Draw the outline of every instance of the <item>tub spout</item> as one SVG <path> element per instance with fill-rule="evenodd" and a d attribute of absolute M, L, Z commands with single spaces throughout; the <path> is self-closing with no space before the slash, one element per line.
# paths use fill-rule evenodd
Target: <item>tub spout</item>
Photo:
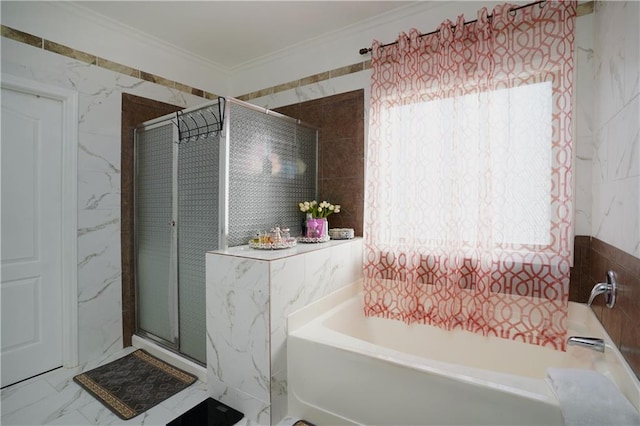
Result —
<path fill-rule="evenodd" d="M 574 345 L 579 346 L 585 347 L 596 351 L 604 353 L 605 347 L 604 340 L 600 338 L 586 337 L 572 336 L 568 338 L 567 343 L 570 346 Z"/>

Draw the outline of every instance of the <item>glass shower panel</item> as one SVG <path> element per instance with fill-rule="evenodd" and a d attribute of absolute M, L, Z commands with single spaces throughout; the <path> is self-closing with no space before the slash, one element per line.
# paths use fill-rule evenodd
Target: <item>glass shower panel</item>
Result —
<path fill-rule="evenodd" d="M 173 160 L 174 156 L 173 125 L 169 123 L 158 127 L 147 129 L 137 129 L 136 134 L 136 154 L 137 158 L 135 182 L 136 189 L 135 206 L 135 236 L 137 252 L 136 260 L 137 308 L 138 328 L 164 340 L 171 344 L 175 344 L 177 333 L 176 291 L 177 281 L 175 263 L 175 234 L 173 192 Z"/>
<path fill-rule="evenodd" d="M 317 184 L 316 172 L 317 164 L 317 131 L 297 123 L 292 119 L 264 113 L 229 101 L 230 124 L 229 129 L 228 239 L 227 243 L 229 247 L 244 245 L 260 230 L 267 231 L 274 226 L 289 227 L 293 236 L 299 235 L 302 216 L 297 207 L 298 202 L 315 199 Z"/>
<path fill-rule="evenodd" d="M 259 230 L 268 230 L 273 226 L 289 227 L 293 236 L 299 235 L 303 217 L 297 207 L 298 202 L 315 198 L 317 185 L 317 131 L 290 119 L 235 100 L 214 104 L 152 120 L 136 130 L 135 221 L 136 256 L 137 333 L 162 343 L 170 349 L 202 363 L 206 363 L 205 252 L 220 248 L 221 233 L 225 232 L 226 246 L 244 245 Z M 220 136 L 221 116 L 225 116 L 225 137 Z M 220 170 L 223 163 L 229 170 Z"/>
<path fill-rule="evenodd" d="M 218 227 L 219 137 L 211 137 L 181 142 L 178 149 L 178 240 L 179 318 L 180 352 L 202 363 L 206 363 L 205 279 L 205 252 L 218 248 Z"/>

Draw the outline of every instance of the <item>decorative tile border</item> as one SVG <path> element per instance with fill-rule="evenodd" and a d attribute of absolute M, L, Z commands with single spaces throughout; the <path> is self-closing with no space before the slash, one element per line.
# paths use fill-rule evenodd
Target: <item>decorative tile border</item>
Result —
<path fill-rule="evenodd" d="M 302 78 L 303 79 L 296 80 L 243 95 L 237 97 L 237 99 L 245 101 L 258 98 L 293 89 L 327 80 L 362 71 L 367 70 L 371 68 L 371 60 L 366 60 L 364 61 L 327 71 Z"/>
<path fill-rule="evenodd" d="M 0 25 L 1 31 L 1 36 L 23 43 L 85 63 L 103 68 L 108 70 L 154 83 L 207 99 L 212 100 L 217 99 L 218 95 L 171 80 L 121 64 L 84 52 L 57 43 L 25 32 L 20 31 L 4 25 Z"/>
<path fill-rule="evenodd" d="M 1 24 L 1 36 L 52 52 L 60 54 L 80 61 L 116 72 L 145 80 L 210 100 L 217 99 L 217 95 L 174 81 L 120 64 L 83 52 L 56 43 L 9 27 Z M 236 97 L 237 99 L 245 101 L 262 97 L 343 76 L 371 69 L 371 60 L 364 61 L 305 77 L 300 79 L 270 87 Z M 577 6 L 577 17 L 594 13 L 594 1 L 581 4 Z"/>
<path fill-rule="evenodd" d="M 297 80 L 275 86 L 246 94 L 236 98 L 245 101 L 270 95 L 287 90 L 296 88 L 349 74 L 371 69 L 371 61 L 367 60 L 310 76 Z M 593 13 L 594 1 L 578 5 L 577 10 L 577 17 Z"/>
<path fill-rule="evenodd" d="M 586 3 L 580 4 L 577 7 L 577 15 L 578 17 L 586 15 L 593 13 L 594 9 L 594 1 L 591 1 Z"/>

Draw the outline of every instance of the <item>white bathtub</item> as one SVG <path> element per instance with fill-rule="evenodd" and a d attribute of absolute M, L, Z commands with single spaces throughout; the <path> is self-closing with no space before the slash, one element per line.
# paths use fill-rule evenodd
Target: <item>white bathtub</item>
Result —
<path fill-rule="evenodd" d="M 607 346 L 604 354 L 580 347 L 571 346 L 564 352 L 508 340 L 482 336 L 462 331 L 446 331 L 427 325 L 407 325 L 399 321 L 364 317 L 359 282 L 291 315 L 287 342 L 288 364 L 288 410 L 290 416 L 305 419 L 319 425 L 355 424 L 377 425 L 562 425 L 563 419 L 559 404 L 546 379 L 548 367 L 594 369 L 610 377 L 636 409 L 640 409 L 640 384 L 590 309 L 583 304 L 569 303 L 569 335 L 574 335 L 604 338 Z"/>

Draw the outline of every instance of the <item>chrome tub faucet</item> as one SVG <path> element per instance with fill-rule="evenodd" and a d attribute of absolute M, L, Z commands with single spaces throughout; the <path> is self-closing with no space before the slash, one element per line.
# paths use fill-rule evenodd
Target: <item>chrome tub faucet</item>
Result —
<path fill-rule="evenodd" d="M 607 307 L 612 308 L 615 304 L 617 292 L 617 287 L 618 285 L 615 272 L 610 269 L 607 273 L 607 278 L 605 283 L 599 283 L 594 286 L 591 292 L 588 302 L 588 306 L 591 306 L 595 297 L 601 294 L 605 294 L 605 301 Z"/>
<path fill-rule="evenodd" d="M 600 338 L 572 336 L 567 339 L 567 346 L 580 346 L 604 353 L 605 349 L 605 345 L 604 340 Z"/>

